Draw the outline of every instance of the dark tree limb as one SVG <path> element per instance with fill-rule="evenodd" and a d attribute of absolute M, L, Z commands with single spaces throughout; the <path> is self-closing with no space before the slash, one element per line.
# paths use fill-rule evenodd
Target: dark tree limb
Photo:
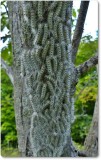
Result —
<path fill-rule="evenodd" d="M 11 81 L 12 85 L 14 85 L 14 81 L 12 68 L 6 64 L 4 60 L 1 58 L 1 64 L 3 69 L 5 70 Z"/>
<path fill-rule="evenodd" d="M 76 57 L 76 53 L 77 53 L 80 42 L 82 35 L 85 21 L 88 8 L 89 4 L 89 1 L 81 1 L 80 10 L 78 17 L 77 22 L 74 33 L 72 43 L 72 48 L 73 46 L 72 50 L 73 48 L 72 53 L 73 62 L 75 62 Z"/>
<path fill-rule="evenodd" d="M 80 76 L 87 72 L 89 69 L 93 67 L 97 64 L 98 64 L 98 56 L 93 56 L 95 57 L 92 57 L 88 60 L 82 64 L 80 65 L 76 68 L 79 75 Z"/>

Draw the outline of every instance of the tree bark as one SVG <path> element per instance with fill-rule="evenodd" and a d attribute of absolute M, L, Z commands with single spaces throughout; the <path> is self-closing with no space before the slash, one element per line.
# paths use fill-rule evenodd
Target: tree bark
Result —
<path fill-rule="evenodd" d="M 14 98 L 16 125 L 18 137 L 18 147 L 20 152 L 22 156 L 45 157 L 74 157 L 78 155 L 72 145 L 71 134 L 71 124 L 74 119 L 74 94 L 76 85 L 78 81 L 78 71 L 75 67 L 72 53 L 71 34 L 72 10 L 72 1 L 64 1 L 66 2 L 58 1 L 8 1 L 8 9 L 10 24 L 12 40 L 13 55 L 14 61 L 13 65 L 14 81 Z"/>
<path fill-rule="evenodd" d="M 99 116 L 98 107 L 98 96 L 96 102 L 95 106 L 94 113 L 90 129 L 88 134 L 85 140 L 85 150 L 86 156 L 91 157 L 97 157 L 98 155 L 98 116 L 99 118 L 98 114 Z"/>

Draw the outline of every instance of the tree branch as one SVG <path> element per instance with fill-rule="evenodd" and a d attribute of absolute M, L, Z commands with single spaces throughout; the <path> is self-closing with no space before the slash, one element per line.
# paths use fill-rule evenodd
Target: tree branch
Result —
<path fill-rule="evenodd" d="M 14 81 L 12 68 L 6 64 L 4 60 L 1 58 L 1 63 L 3 70 L 4 68 L 6 72 L 10 79 L 12 84 L 14 85 Z"/>
<path fill-rule="evenodd" d="M 77 67 L 76 66 L 77 71 L 79 74 L 79 76 L 83 75 L 85 73 L 91 68 L 97 64 L 98 64 L 98 56 L 93 56 L 95 57 L 92 57 L 88 60 L 82 64 Z"/>
<path fill-rule="evenodd" d="M 72 43 L 72 48 L 73 46 L 72 50 L 73 48 L 72 53 L 73 62 L 75 62 L 76 57 L 76 53 L 77 53 L 80 42 L 82 36 L 84 25 L 87 12 L 89 4 L 89 1 L 81 1 L 80 10 L 77 21 L 74 33 Z"/>

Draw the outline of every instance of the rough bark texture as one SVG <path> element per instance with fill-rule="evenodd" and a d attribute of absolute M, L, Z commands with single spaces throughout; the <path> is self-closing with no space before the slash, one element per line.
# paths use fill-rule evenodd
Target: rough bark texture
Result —
<path fill-rule="evenodd" d="M 38 2 L 32 1 L 8 1 L 9 16 L 11 27 L 12 40 L 14 61 L 13 67 L 14 75 L 14 95 L 15 111 L 16 125 L 18 137 L 18 146 L 19 150 L 23 156 L 46 157 L 57 157 L 64 156 L 72 157 L 76 156 L 75 151 L 72 146 L 71 135 L 71 124 L 73 121 L 74 105 L 74 101 L 73 97 L 77 80 L 76 70 L 74 65 L 72 61 L 71 28 L 72 6 L 72 1 L 63 2 L 61 1 L 48 2 L 42 1 Z"/>
<path fill-rule="evenodd" d="M 99 116 L 98 107 L 98 98 L 97 98 L 94 111 L 93 120 L 92 121 L 90 130 L 85 140 L 85 150 L 86 156 L 91 157 L 97 157 L 98 155 L 98 114 Z"/>

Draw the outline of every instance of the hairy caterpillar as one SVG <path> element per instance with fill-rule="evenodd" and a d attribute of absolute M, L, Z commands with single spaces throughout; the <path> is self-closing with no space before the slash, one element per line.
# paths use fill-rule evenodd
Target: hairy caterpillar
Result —
<path fill-rule="evenodd" d="M 57 64 L 57 59 L 56 55 L 53 59 L 53 65 L 54 71 L 56 74 L 58 63 Z"/>
<path fill-rule="evenodd" d="M 54 21 L 54 35 L 55 39 L 58 39 L 58 33 L 57 35 L 58 27 L 58 22 L 56 21 Z"/>
<path fill-rule="evenodd" d="M 43 18 L 43 1 L 38 1 L 38 17 L 41 21 Z"/>
<path fill-rule="evenodd" d="M 53 78 L 49 75 L 44 76 L 55 85 L 55 81 L 54 78 Z"/>
<path fill-rule="evenodd" d="M 46 94 L 47 84 L 43 84 L 41 95 L 41 99 L 44 99 Z"/>
<path fill-rule="evenodd" d="M 56 49 L 58 58 L 61 59 L 61 48 L 59 44 L 56 44 Z"/>
<path fill-rule="evenodd" d="M 61 75 L 61 73 L 63 69 L 63 63 L 61 62 L 60 61 L 59 66 L 58 74 Z"/>
<path fill-rule="evenodd" d="M 67 45 L 70 44 L 70 40 L 69 29 L 66 25 L 64 28 L 64 35 Z"/>
<path fill-rule="evenodd" d="M 54 43 L 55 45 L 54 39 L 55 38 L 51 37 L 51 45 L 49 53 L 50 56 L 53 57 L 54 51 Z"/>
<path fill-rule="evenodd" d="M 47 81 L 47 85 L 51 93 L 54 93 L 54 89 L 52 83 L 49 81 Z"/>
<path fill-rule="evenodd" d="M 63 2 L 63 8 L 62 6 L 61 16 L 64 22 L 66 18 L 66 11 L 68 7 L 68 0 L 67 2 Z"/>
<path fill-rule="evenodd" d="M 44 64 L 41 68 L 41 69 L 38 76 L 38 80 L 41 80 L 43 75 L 45 71 L 45 66 Z"/>
<path fill-rule="evenodd" d="M 48 10 L 50 10 L 48 11 L 52 10 L 57 6 L 58 2 L 57 1 L 53 1 L 55 2 L 52 2 Z"/>
<path fill-rule="evenodd" d="M 33 34 L 35 35 L 36 33 L 35 29 L 37 24 L 37 19 L 36 15 L 33 10 L 32 8 L 31 11 L 31 29 Z"/>
<path fill-rule="evenodd" d="M 49 12 L 48 18 L 48 22 L 49 28 L 51 31 L 53 27 L 53 12 Z"/>
<path fill-rule="evenodd" d="M 41 41 L 43 33 L 43 24 L 39 24 L 38 26 L 38 30 L 36 43 L 39 43 Z"/>
<path fill-rule="evenodd" d="M 42 53 L 42 58 L 44 59 L 46 56 L 50 46 L 50 41 L 47 41 Z"/>
<path fill-rule="evenodd" d="M 47 70 L 49 74 L 52 74 L 52 68 L 51 61 L 49 57 L 47 57 L 46 60 Z"/>
<path fill-rule="evenodd" d="M 35 53 L 35 57 L 36 59 L 39 63 L 40 65 L 42 61 L 41 60 L 41 54 L 42 48 L 41 47 L 37 49 L 36 49 Z"/>
<path fill-rule="evenodd" d="M 63 28 L 63 24 L 61 23 L 60 22 L 58 27 L 59 31 L 58 29 L 59 34 L 59 38 L 62 43 L 64 41 Z"/>
<path fill-rule="evenodd" d="M 58 16 L 59 15 L 61 11 L 62 5 L 63 2 L 61 1 L 62 2 L 58 2 L 58 5 L 56 9 L 55 16 Z"/>
<path fill-rule="evenodd" d="M 42 82 L 41 82 L 39 83 L 38 84 L 36 90 L 37 93 L 40 94 L 42 89 Z"/>
<path fill-rule="evenodd" d="M 44 45 L 46 42 L 48 35 L 48 25 L 46 24 L 44 24 L 44 33 L 42 41 L 42 45 Z"/>
<path fill-rule="evenodd" d="M 63 55 L 63 59 L 66 60 L 67 60 L 66 55 L 67 57 L 66 53 L 67 55 L 66 48 L 64 41 L 62 44 L 61 42 L 61 49 L 63 54 L 61 55 Z"/>

